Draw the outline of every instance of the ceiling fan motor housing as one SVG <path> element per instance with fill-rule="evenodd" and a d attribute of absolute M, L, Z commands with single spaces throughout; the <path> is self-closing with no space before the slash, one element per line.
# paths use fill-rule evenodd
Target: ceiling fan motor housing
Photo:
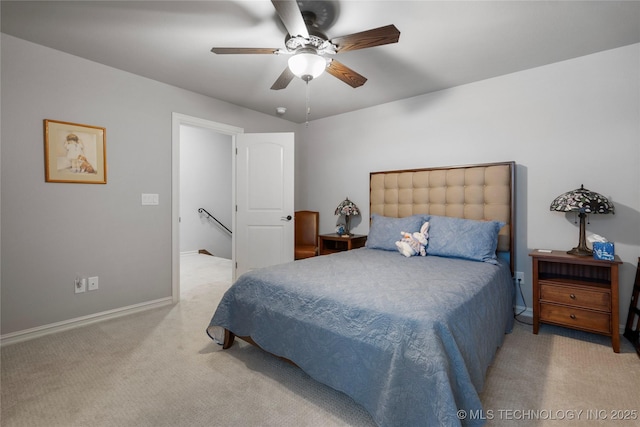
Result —
<path fill-rule="evenodd" d="M 322 33 L 316 34 L 312 34 L 310 30 L 309 38 L 308 39 L 301 36 L 297 36 L 293 37 L 289 35 L 285 38 L 285 47 L 290 52 L 295 52 L 301 48 L 314 48 L 318 54 L 327 53 L 335 53 L 335 48 Z"/>

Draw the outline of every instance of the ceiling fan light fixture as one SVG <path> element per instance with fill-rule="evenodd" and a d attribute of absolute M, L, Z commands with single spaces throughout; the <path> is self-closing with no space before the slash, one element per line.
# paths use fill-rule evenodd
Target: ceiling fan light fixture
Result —
<path fill-rule="evenodd" d="M 324 71 L 326 69 L 327 63 L 325 58 L 319 55 L 313 49 L 302 49 L 288 59 L 288 65 L 292 73 L 296 76 L 307 82 L 321 75 Z"/>

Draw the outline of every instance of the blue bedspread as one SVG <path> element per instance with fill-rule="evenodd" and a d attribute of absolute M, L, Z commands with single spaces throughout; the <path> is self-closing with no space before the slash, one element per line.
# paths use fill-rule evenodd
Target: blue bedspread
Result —
<path fill-rule="evenodd" d="M 379 426 L 446 426 L 483 424 L 481 420 L 458 420 L 458 409 L 479 413 L 482 408 L 478 393 L 482 389 L 486 371 L 503 339 L 512 326 L 512 284 L 509 266 L 501 261 L 500 265 L 432 256 L 407 258 L 395 252 L 363 248 L 346 252 L 302 260 L 252 271 L 242 275 L 223 297 L 210 323 L 208 331 L 211 335 L 212 327 L 221 326 L 240 336 L 251 336 L 263 349 L 293 361 L 313 378 L 347 394 L 367 409 Z"/>

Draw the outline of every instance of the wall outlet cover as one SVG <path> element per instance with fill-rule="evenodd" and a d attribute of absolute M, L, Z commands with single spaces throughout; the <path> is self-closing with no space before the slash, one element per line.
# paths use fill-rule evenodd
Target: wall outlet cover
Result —
<path fill-rule="evenodd" d="M 77 277 L 74 282 L 74 289 L 76 294 L 79 293 L 83 293 L 86 291 L 87 287 L 87 279 L 82 277 Z"/>
<path fill-rule="evenodd" d="M 88 279 L 87 290 L 90 291 L 97 290 L 98 288 L 98 277 L 96 276 L 94 277 L 89 277 Z"/>

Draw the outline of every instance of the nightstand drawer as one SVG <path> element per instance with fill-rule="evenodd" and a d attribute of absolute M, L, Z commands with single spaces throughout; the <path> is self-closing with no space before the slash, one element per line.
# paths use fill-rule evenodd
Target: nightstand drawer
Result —
<path fill-rule="evenodd" d="M 606 291 L 588 290 L 560 285 L 540 280 L 540 297 L 541 301 L 550 302 L 604 311 L 611 311 L 610 298 L 610 293 Z"/>
<path fill-rule="evenodd" d="M 590 311 L 577 308 L 560 306 L 552 304 L 540 303 L 540 320 L 543 321 L 560 325 L 608 334 L 611 334 L 611 317 L 609 314 Z"/>

